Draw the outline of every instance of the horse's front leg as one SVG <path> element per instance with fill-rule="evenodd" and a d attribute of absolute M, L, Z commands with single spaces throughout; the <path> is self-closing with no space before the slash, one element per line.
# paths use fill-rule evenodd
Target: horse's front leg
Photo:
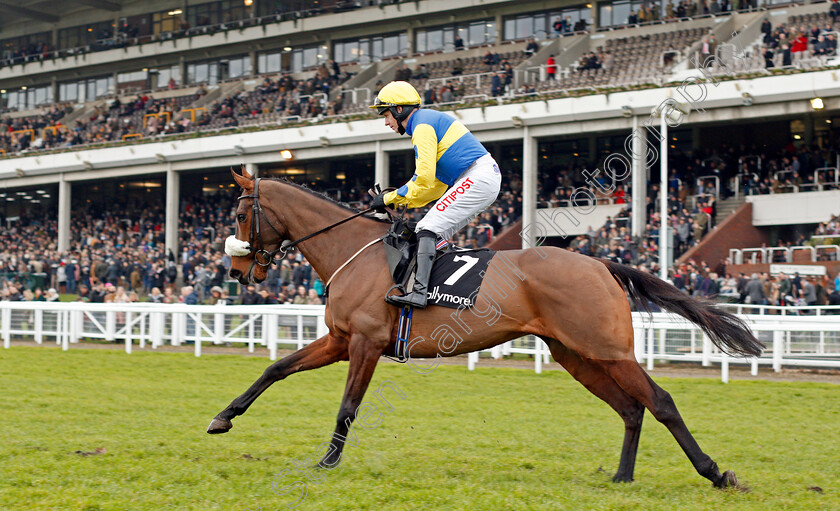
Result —
<path fill-rule="evenodd" d="M 253 402 L 269 387 L 275 382 L 281 380 L 294 373 L 322 367 L 347 358 L 347 343 L 343 340 L 333 337 L 328 334 L 290 355 L 279 360 L 268 367 L 265 371 L 247 391 L 238 397 L 212 420 L 207 430 L 210 434 L 225 433 L 233 427 L 231 419 L 244 413 Z"/>
<path fill-rule="evenodd" d="M 330 469 L 334 468 L 340 463 L 344 444 L 349 441 L 354 444 L 354 435 L 348 435 L 352 423 L 373 375 L 376 365 L 384 350 L 384 346 L 378 346 L 363 334 L 353 334 L 350 341 L 349 358 L 350 365 L 345 390 L 337 419 L 336 428 L 322 459 L 318 464 L 319 467 Z"/>

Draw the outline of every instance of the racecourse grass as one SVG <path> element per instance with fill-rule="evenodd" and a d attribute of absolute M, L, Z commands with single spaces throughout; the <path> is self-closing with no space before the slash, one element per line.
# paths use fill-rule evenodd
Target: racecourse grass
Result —
<path fill-rule="evenodd" d="M 349 446 L 339 469 L 311 473 L 323 481 L 307 483 L 307 496 L 296 509 L 583 510 L 840 510 L 840 387 L 829 384 L 754 381 L 723 383 L 704 379 L 657 379 L 675 400 L 699 444 L 725 469 L 733 468 L 750 492 L 715 490 L 695 472 L 667 430 L 646 413 L 634 484 L 614 484 L 609 480 L 617 467 L 624 426 L 615 413 L 561 370 L 538 375 L 523 369 L 443 367 L 423 376 L 405 366 L 382 363 L 375 374 L 372 389 L 388 379 L 406 394 L 404 401 L 389 393 L 394 409 L 385 413 L 376 429 L 354 428 L 359 446 Z M 210 419 L 253 381 L 269 363 L 265 358 L 136 352 L 130 356 L 119 351 L 17 347 L 0 351 L 0 379 L 3 407 L 0 434 L 0 510 L 151 510 L 174 509 L 282 510 L 301 493 L 276 494 L 271 487 L 276 475 L 295 469 L 294 461 L 311 466 L 317 446 L 330 437 L 346 377 L 347 363 L 293 376 L 269 389 L 226 435 L 211 436 L 203 433 Z M 277 478 L 277 489 L 305 476 L 289 474 Z M 366 402 L 378 403 L 369 392 Z"/>

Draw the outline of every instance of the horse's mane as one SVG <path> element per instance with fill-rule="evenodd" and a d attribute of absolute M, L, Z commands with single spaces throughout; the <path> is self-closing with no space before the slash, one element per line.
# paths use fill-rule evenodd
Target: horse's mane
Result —
<path fill-rule="evenodd" d="M 324 193 L 312 189 L 304 185 L 296 183 L 285 178 L 266 178 L 266 180 L 278 182 L 295 187 L 309 194 L 336 205 L 343 209 L 353 213 L 358 213 L 360 210 L 344 202 L 338 201 Z M 390 224 L 392 220 L 378 218 L 374 216 L 369 216 L 365 215 L 366 218 L 380 222 Z"/>

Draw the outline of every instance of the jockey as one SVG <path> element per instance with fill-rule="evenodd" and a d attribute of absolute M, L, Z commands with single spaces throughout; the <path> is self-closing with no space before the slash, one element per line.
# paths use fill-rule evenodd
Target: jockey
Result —
<path fill-rule="evenodd" d="M 371 107 L 385 117 L 386 125 L 399 134 L 409 133 L 414 148 L 416 169 L 413 176 L 405 185 L 394 191 L 382 193 L 373 198 L 370 208 L 381 210 L 388 205 L 405 205 L 412 208 L 420 208 L 433 201 L 438 200 L 416 226 L 418 242 L 417 263 L 413 292 L 403 296 L 387 296 L 386 301 L 394 305 L 422 308 L 426 306 L 429 279 L 435 256 L 437 237 L 446 240 L 466 225 L 479 213 L 495 201 L 500 190 L 501 176 L 499 167 L 486 149 L 465 126 L 451 115 L 433 110 L 420 109 L 421 98 L 413 86 L 403 81 L 393 81 L 382 88 Z"/>

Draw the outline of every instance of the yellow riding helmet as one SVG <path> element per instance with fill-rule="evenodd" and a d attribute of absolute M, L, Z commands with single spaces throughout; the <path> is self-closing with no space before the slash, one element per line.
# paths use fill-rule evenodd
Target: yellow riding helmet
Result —
<path fill-rule="evenodd" d="M 403 81 L 392 81 L 383 87 L 375 99 L 374 104 L 368 108 L 376 109 L 379 115 L 383 115 L 387 110 L 397 106 L 406 106 L 419 108 L 421 101 L 421 97 L 415 88 L 407 82 Z M 406 110 L 410 113 L 413 109 L 403 109 L 404 113 Z M 397 117 L 395 110 L 391 112 Z"/>

